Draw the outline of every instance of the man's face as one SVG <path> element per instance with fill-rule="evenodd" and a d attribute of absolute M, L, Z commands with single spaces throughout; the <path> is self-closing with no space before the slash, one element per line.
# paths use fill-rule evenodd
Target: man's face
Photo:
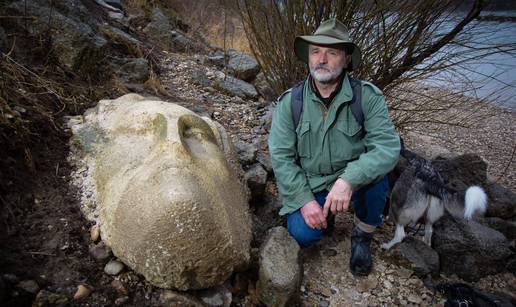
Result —
<path fill-rule="evenodd" d="M 313 45 L 309 45 L 309 67 L 311 76 L 317 81 L 324 84 L 332 83 L 334 81 L 339 77 L 343 70 L 348 64 L 351 58 L 351 56 L 345 54 L 343 49 Z"/>

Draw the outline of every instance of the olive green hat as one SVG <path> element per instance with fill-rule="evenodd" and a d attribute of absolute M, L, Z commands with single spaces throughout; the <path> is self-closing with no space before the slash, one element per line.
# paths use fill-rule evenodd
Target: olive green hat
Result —
<path fill-rule="evenodd" d="M 297 36 L 294 43 L 295 52 L 298 58 L 308 64 L 308 50 L 309 44 L 321 45 L 326 46 L 326 45 L 345 44 L 353 47 L 351 66 L 350 68 L 353 70 L 359 67 L 361 60 L 361 51 L 358 46 L 353 43 L 350 38 L 348 29 L 341 22 L 334 18 L 322 22 L 312 36 Z"/>

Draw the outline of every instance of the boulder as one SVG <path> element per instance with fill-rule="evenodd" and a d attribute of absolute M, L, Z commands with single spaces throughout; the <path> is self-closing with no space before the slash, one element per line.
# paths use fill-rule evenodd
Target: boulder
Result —
<path fill-rule="evenodd" d="M 412 270 L 419 277 L 423 278 L 429 274 L 436 275 L 439 273 L 439 254 L 422 241 L 409 236 L 404 239 L 401 243 L 394 246 L 387 254 L 392 257 L 402 265 Z"/>
<path fill-rule="evenodd" d="M 150 68 L 148 60 L 143 58 L 138 58 L 134 59 L 121 59 L 122 64 L 116 69 L 115 73 L 119 79 L 125 82 L 130 82 L 143 83 L 149 79 L 150 75 Z"/>
<path fill-rule="evenodd" d="M 207 56 L 206 59 L 207 62 L 216 66 L 219 68 L 221 68 L 224 66 L 225 62 L 225 53 L 219 50 L 215 52 L 214 53 Z"/>
<path fill-rule="evenodd" d="M 237 96 L 243 98 L 249 98 L 254 99 L 258 97 L 258 94 L 256 90 L 253 85 L 242 80 L 229 76 L 225 76 L 225 78 L 217 81 L 214 85 L 218 89 L 228 94 L 233 96 Z"/>
<path fill-rule="evenodd" d="M 149 100 L 134 94 L 128 94 L 117 99 L 100 101 L 96 107 L 87 111 L 82 122 L 72 126 L 73 135 L 72 142 L 74 155 L 70 158 L 79 170 L 86 166 L 92 171 L 79 183 L 86 191 L 93 186 L 96 194 L 92 197 L 97 205 L 83 204 L 82 211 L 90 218 L 98 216 L 96 223 L 100 224 L 102 240 L 111 247 L 113 254 L 136 272 L 143 275 L 152 285 L 183 290 L 206 288 L 221 284 L 236 270 L 246 269 L 250 256 L 251 224 L 246 191 L 241 181 L 242 175 L 229 137 L 221 125 L 176 104 L 155 100 Z"/>
<path fill-rule="evenodd" d="M 257 157 L 258 149 L 256 145 L 254 144 L 247 143 L 243 142 L 236 142 L 235 144 L 235 148 L 237 152 L 239 159 L 240 163 L 243 165 L 249 165 L 255 162 Z"/>
<path fill-rule="evenodd" d="M 511 256 L 510 244 L 503 234 L 497 231 L 472 220 L 468 221 L 460 219 L 455 219 L 448 215 L 444 215 L 439 221 L 434 224 L 434 232 L 432 238 L 432 246 L 438 253 L 440 257 L 441 267 L 441 271 L 447 274 L 454 274 L 468 281 L 475 281 L 487 275 L 494 274 L 501 272 L 505 269 L 506 263 Z"/>
<path fill-rule="evenodd" d="M 260 246 L 264 242 L 267 235 L 268 230 L 274 227 L 279 226 L 286 225 L 286 216 L 280 216 L 279 212 L 282 206 L 281 200 L 276 197 L 272 197 L 268 195 L 264 195 L 266 196 L 261 200 L 259 204 L 254 204 L 252 217 L 253 221 L 253 246 Z"/>
<path fill-rule="evenodd" d="M 178 30 L 171 32 L 172 37 L 172 41 L 174 48 L 174 50 L 181 52 L 194 52 L 192 51 L 198 52 L 203 50 L 203 49 L 202 45 L 189 38 L 183 33 Z"/>
<path fill-rule="evenodd" d="M 29 22 L 20 19 L 19 26 L 23 28 L 27 25 L 26 31 L 34 35 L 51 36 L 52 48 L 55 56 L 63 65 L 76 72 L 81 73 L 96 73 L 101 69 L 104 57 L 107 41 L 101 36 L 88 24 L 67 15 L 61 13 L 53 8 L 43 5 L 37 4 L 44 1 L 18 1 L 11 3 L 8 7 L 9 13 L 22 16 L 29 15 L 36 17 Z"/>
<path fill-rule="evenodd" d="M 262 166 L 258 162 L 249 168 L 245 173 L 245 178 L 249 188 L 251 192 L 252 199 L 255 200 L 262 198 L 264 194 L 266 185 L 267 177 L 267 173 Z"/>
<path fill-rule="evenodd" d="M 138 39 L 127 33 L 115 27 L 108 25 L 100 25 L 99 30 L 103 36 L 109 39 L 109 44 L 114 44 L 118 47 L 126 48 L 129 53 L 133 55 L 137 55 L 141 54 L 141 50 L 142 44 Z"/>
<path fill-rule="evenodd" d="M 516 238 L 516 221 L 503 220 L 503 219 L 495 217 L 488 217 L 478 221 L 482 224 L 486 226 L 496 230 L 503 234 L 508 240 L 515 240 Z"/>
<path fill-rule="evenodd" d="M 254 84 L 256 88 L 260 95 L 269 101 L 270 101 L 274 100 L 277 96 L 274 92 L 274 91 L 267 81 L 263 72 L 259 72 L 261 73 L 258 73 L 254 82 Z"/>
<path fill-rule="evenodd" d="M 251 81 L 255 79 L 260 69 L 259 65 L 256 60 L 249 56 L 243 53 L 238 52 L 234 50 L 230 50 L 228 53 L 229 57 L 228 63 L 228 67 L 232 74 L 234 76 L 239 79 L 247 81 Z"/>
<path fill-rule="evenodd" d="M 269 154 L 268 154 L 261 151 L 258 154 L 257 160 L 264 168 L 267 171 L 268 175 L 273 175 L 273 171 L 271 159 Z"/>
<path fill-rule="evenodd" d="M 289 235 L 287 229 L 280 226 L 271 229 L 268 236 L 260 248 L 260 261 L 259 278 L 257 285 L 258 296 L 261 302 L 268 306 L 282 307 L 283 306 L 293 306 L 297 303 L 302 276 L 299 254 L 300 248 L 296 241 Z"/>
<path fill-rule="evenodd" d="M 174 46 L 173 41 L 173 37 L 172 33 L 173 27 L 170 22 L 168 18 L 162 11 L 159 7 L 154 7 L 152 11 L 150 16 L 150 20 L 151 20 L 143 30 L 153 41 L 157 45 L 164 49 L 169 50 L 173 50 Z"/>
<path fill-rule="evenodd" d="M 475 154 L 465 154 L 447 159 L 442 157 L 438 157 L 432 161 L 432 163 L 444 178 L 447 186 L 458 191 L 465 191 L 469 186 L 476 185 L 484 187 L 486 186 L 487 176 L 487 164 L 481 157 Z"/>
<path fill-rule="evenodd" d="M 491 217 L 496 217 L 504 219 L 510 219 L 516 217 L 516 195 L 510 190 L 497 183 L 493 183 L 488 185 L 486 191 L 489 197 L 489 205 L 487 209 L 486 216 Z"/>

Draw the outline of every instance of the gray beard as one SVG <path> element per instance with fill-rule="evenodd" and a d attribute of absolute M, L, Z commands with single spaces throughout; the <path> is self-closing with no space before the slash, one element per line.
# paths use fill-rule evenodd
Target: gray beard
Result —
<path fill-rule="evenodd" d="M 339 78 L 343 70 L 343 68 L 335 69 L 333 70 L 329 69 L 324 65 L 317 65 L 313 68 L 310 68 L 310 75 L 317 81 L 323 84 L 328 84 L 332 83 Z M 318 68 L 322 68 L 326 71 L 323 75 Z"/>

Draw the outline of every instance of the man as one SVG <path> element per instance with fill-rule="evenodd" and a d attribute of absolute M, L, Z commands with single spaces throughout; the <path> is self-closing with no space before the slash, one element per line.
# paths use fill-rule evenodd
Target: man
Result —
<path fill-rule="evenodd" d="M 363 126 L 358 122 L 351 108 L 353 93 L 348 73 L 360 65 L 361 51 L 350 39 L 346 27 L 336 19 L 323 21 L 313 36 L 300 36 L 295 39 L 295 50 L 297 57 L 309 65 L 310 74 L 302 88 L 302 110 L 296 127 L 293 117 L 292 89 L 286 92 L 278 100 L 269 137 L 269 148 L 272 162 L 283 204 L 280 215 L 287 214 L 288 231 L 303 248 L 312 245 L 321 239 L 330 212 L 334 214 L 347 211 L 351 201 L 355 214 L 355 225 L 352 231 L 350 269 L 354 275 L 368 275 L 373 267 L 370 244 L 374 230 L 382 221 L 381 215 L 385 205 L 388 187 L 386 175 L 395 165 L 399 157 L 400 145 L 399 138 L 390 119 L 382 92 L 369 82 L 357 81 L 360 85 L 360 99 L 363 115 Z"/>

